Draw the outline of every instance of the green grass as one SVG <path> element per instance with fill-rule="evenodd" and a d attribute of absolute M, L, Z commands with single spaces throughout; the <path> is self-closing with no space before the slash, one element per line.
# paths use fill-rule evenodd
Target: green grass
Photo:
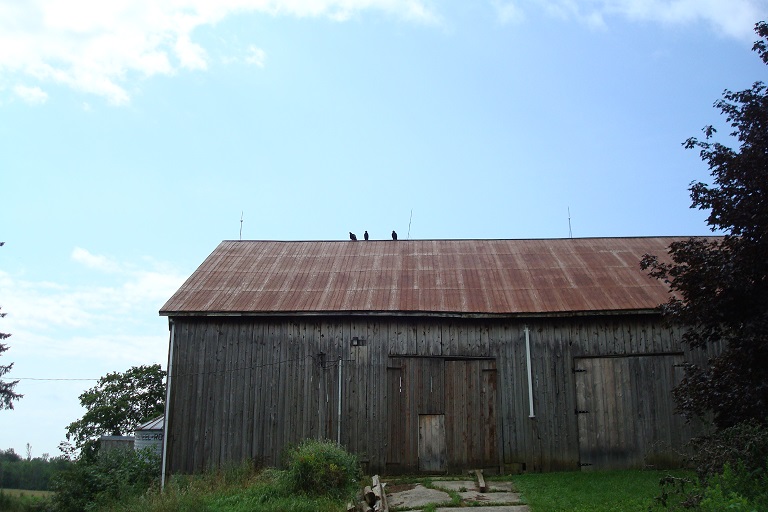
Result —
<path fill-rule="evenodd" d="M 670 474 L 680 476 L 690 474 L 682 471 L 630 470 L 621 471 L 567 472 L 526 474 L 510 477 L 517 490 L 533 512 L 624 512 L 656 510 L 654 498 L 660 494 L 661 489 L 659 483 L 664 476 Z"/>
<path fill-rule="evenodd" d="M 346 510 L 346 500 L 326 497 L 309 496 L 292 492 L 286 484 L 286 478 L 284 472 L 273 470 L 257 472 L 251 470 L 246 466 L 195 476 L 180 476 L 172 478 L 163 493 L 155 490 L 118 504 L 111 504 L 110 511 L 116 512 L 243 512 L 257 510 L 261 512 L 340 512 Z"/>

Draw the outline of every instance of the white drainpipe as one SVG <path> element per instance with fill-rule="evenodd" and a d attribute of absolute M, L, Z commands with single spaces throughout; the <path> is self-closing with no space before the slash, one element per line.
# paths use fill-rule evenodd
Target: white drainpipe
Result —
<path fill-rule="evenodd" d="M 524 329 L 525 335 L 527 368 L 528 380 L 529 409 L 529 418 L 535 418 L 534 410 L 533 395 L 532 370 L 531 366 L 530 343 L 529 328 L 526 325 Z"/>
<path fill-rule="evenodd" d="M 163 435 L 163 450 L 161 470 L 161 489 L 164 489 L 166 474 L 167 458 L 168 429 L 170 416 L 169 411 L 171 391 L 173 356 L 173 349 L 175 337 L 175 325 L 172 319 L 169 319 L 170 327 L 170 332 L 169 353 L 166 390 L 166 396 L 164 416 Z"/>

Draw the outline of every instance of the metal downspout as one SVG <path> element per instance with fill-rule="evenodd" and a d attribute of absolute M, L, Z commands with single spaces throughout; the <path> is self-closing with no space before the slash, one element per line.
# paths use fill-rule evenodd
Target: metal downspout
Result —
<path fill-rule="evenodd" d="M 163 449 L 161 471 L 161 489 L 164 489 L 166 476 L 167 458 L 168 431 L 170 416 L 170 402 L 172 378 L 173 352 L 175 337 L 175 325 L 172 319 L 169 318 L 170 330 L 169 352 L 166 390 L 166 395 L 163 430 Z"/>
<path fill-rule="evenodd" d="M 535 418 L 534 410 L 533 395 L 532 372 L 531 364 L 530 345 L 530 340 L 529 329 L 526 325 L 524 329 L 525 334 L 526 352 L 527 371 L 528 379 L 528 387 L 529 409 L 529 418 Z"/>
<path fill-rule="evenodd" d="M 342 362 L 343 360 L 341 356 L 339 356 L 338 375 L 338 401 L 337 422 L 338 420 L 337 429 L 337 444 L 340 445 L 341 435 L 342 406 Z"/>

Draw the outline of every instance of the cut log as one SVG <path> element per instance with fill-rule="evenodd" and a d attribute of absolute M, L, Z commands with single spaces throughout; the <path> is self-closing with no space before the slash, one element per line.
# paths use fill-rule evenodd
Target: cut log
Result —
<path fill-rule="evenodd" d="M 370 486 L 365 486 L 363 495 L 365 501 L 368 505 L 372 507 L 375 505 L 377 498 L 375 494 Z"/>
<path fill-rule="evenodd" d="M 479 492 L 483 493 L 487 492 L 487 486 L 483 476 L 483 470 L 475 470 L 475 474 L 477 479 L 478 488 Z"/>
<path fill-rule="evenodd" d="M 372 478 L 373 485 L 372 490 L 375 495 L 377 500 L 374 506 L 374 512 L 388 512 L 388 507 L 386 499 L 385 484 L 381 482 L 379 475 L 374 475 Z"/>

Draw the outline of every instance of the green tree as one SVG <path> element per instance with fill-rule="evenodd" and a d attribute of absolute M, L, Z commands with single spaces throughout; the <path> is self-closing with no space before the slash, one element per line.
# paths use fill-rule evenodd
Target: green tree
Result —
<path fill-rule="evenodd" d="M 13 409 L 13 401 L 17 401 L 24 396 L 13 391 L 18 383 L 18 380 L 14 381 L 5 381 L 2 377 L 12 369 L 13 363 L 6 365 L 0 365 L 0 410 L 7 409 Z M 5 344 L 2 342 L 12 335 L 0 332 L 0 357 L 9 347 Z M 0 312 L 0 318 L 4 318 L 7 314 Z M 6 243 L 4 242 L 0 242 L 0 248 Z"/>
<path fill-rule="evenodd" d="M 713 126 L 704 127 L 704 140 L 690 138 L 683 145 L 689 149 L 698 148 L 702 160 L 708 164 L 714 184 L 692 183 L 689 188 L 693 207 L 709 211 L 707 223 L 713 231 L 724 232 L 724 237 L 713 239 L 693 238 L 671 244 L 669 248 L 670 261 L 664 262 L 655 256 L 646 255 L 640 265 L 653 277 L 666 281 L 674 295 L 661 309 L 666 317 L 687 327 L 683 341 L 696 349 L 723 343 L 723 351 L 706 366 L 687 365 L 682 383 L 675 389 L 675 399 L 680 410 L 688 417 L 699 417 L 712 412 L 717 428 L 725 428 L 747 420 L 768 421 L 768 277 L 768 94 L 763 82 L 755 82 L 750 89 L 734 92 L 727 89 L 714 105 L 723 114 L 731 130 L 731 140 L 739 145 L 735 149 L 715 140 L 717 132 Z M 756 24 L 755 30 L 759 37 L 753 48 L 768 65 L 768 24 L 761 22 Z"/>
<path fill-rule="evenodd" d="M 96 386 L 82 393 L 79 397 L 80 403 L 87 411 L 82 418 L 68 425 L 66 437 L 68 441 L 74 442 L 77 448 L 82 448 L 93 443 L 100 435 L 125 435 L 130 433 L 141 423 L 162 414 L 164 410 L 166 372 L 162 370 L 159 364 L 133 367 L 123 373 L 114 372 L 100 378 Z"/>
<path fill-rule="evenodd" d="M 18 383 L 18 380 L 12 381 L 7 381 L 1 378 L 12 369 L 13 363 L 6 365 L 0 365 L 0 410 L 5 409 L 13 409 L 13 401 L 17 401 L 24 396 L 13 391 Z M 0 357 L 9 347 L 5 344 L 1 342 L 11 336 L 10 334 L 0 332 Z M 0 318 L 5 317 L 6 313 L 0 313 Z"/>

